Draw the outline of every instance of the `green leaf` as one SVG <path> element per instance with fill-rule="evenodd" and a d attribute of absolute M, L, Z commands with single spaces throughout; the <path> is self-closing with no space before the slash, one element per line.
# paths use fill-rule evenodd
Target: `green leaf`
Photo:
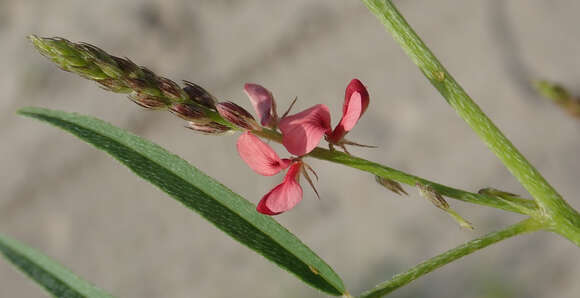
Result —
<path fill-rule="evenodd" d="M 0 234 L 0 252 L 12 263 L 32 279 L 33 279 L 55 297 L 64 297 L 68 298 L 85 297 L 114 297 L 80 278 L 50 258 L 38 252 L 24 244 Z"/>
<path fill-rule="evenodd" d="M 76 114 L 38 108 L 24 108 L 18 112 L 23 115 L 45 121 L 71 133 L 111 155 L 138 175 L 161 189 L 172 197 L 198 213 L 230 236 L 282 267 L 313 287 L 333 295 L 341 295 L 346 292 L 340 278 L 328 265 L 291 233 L 270 217 L 257 213 L 254 205 L 197 169 L 182 159 L 157 145 L 98 119 Z"/>

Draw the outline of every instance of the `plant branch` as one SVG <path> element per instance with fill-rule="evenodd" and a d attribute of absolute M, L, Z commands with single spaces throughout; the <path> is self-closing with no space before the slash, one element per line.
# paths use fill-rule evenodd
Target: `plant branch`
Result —
<path fill-rule="evenodd" d="M 502 230 L 490 233 L 482 237 L 474 239 L 444 253 L 434 257 L 414 267 L 403 273 L 397 274 L 393 278 L 378 285 L 374 288 L 361 294 L 359 298 L 372 298 L 381 297 L 403 286 L 436 269 L 454 261 L 462 257 L 475 252 L 490 245 L 517 235 L 534 231 L 541 229 L 543 226 L 532 218 L 529 218 L 514 225 L 508 227 Z"/>
<path fill-rule="evenodd" d="M 484 141 L 492 151 L 535 199 L 540 207 L 539 219 L 549 222 L 552 230 L 564 236 L 576 244 L 580 246 L 580 214 L 569 206 L 557 192 L 527 160 L 482 111 L 443 66 L 405 20 L 390 0 L 362 0 L 366 5 L 384 25 L 407 54 L 445 99 Z"/>
<path fill-rule="evenodd" d="M 148 69 L 137 65 L 128 59 L 116 57 L 94 46 L 84 43 L 75 43 L 62 38 L 44 38 L 31 35 L 30 39 L 41 54 L 52 60 L 63 70 L 75 73 L 83 77 L 96 82 L 107 90 L 118 93 L 127 93 L 133 101 L 146 108 L 158 110 L 167 110 L 189 122 L 188 127 L 205 133 L 214 134 L 221 133 L 228 130 L 243 130 L 222 117 L 216 110 L 216 99 L 204 89 L 190 82 L 186 82 L 186 87 L 182 88 L 176 83 L 166 78 L 157 75 Z M 537 210 L 537 206 L 534 201 L 515 198 L 508 202 L 501 200 L 496 197 L 476 194 L 456 189 L 435 183 L 379 164 L 338 152 L 318 148 L 309 154 L 313 157 L 341 164 L 368 172 L 378 176 L 414 186 L 418 183 L 430 186 L 442 195 L 465 201 L 529 215 Z M 283 137 L 277 132 L 265 128 L 261 130 L 253 130 L 254 134 L 281 143 Z"/>
<path fill-rule="evenodd" d="M 441 195 L 467 202 L 505 210 L 522 214 L 530 215 L 537 210 L 537 205 L 533 200 L 518 198 L 511 198 L 509 203 L 492 196 L 474 193 L 450 187 L 419 177 L 361 158 L 350 155 L 337 151 L 333 151 L 318 147 L 308 155 L 315 158 L 340 164 L 367 172 L 381 177 L 386 178 L 415 187 L 416 183 L 430 186 Z M 281 135 L 277 132 L 265 129 L 261 131 L 254 131 L 253 133 L 259 136 L 281 143 L 282 139 Z M 527 209 L 532 212 L 523 212 Z"/>

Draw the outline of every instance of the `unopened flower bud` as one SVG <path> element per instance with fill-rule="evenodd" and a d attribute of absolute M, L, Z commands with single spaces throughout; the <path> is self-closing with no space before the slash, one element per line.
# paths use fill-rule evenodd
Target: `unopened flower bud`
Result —
<path fill-rule="evenodd" d="M 129 93 L 133 90 L 130 88 L 120 80 L 112 79 L 103 79 L 105 80 L 101 80 L 95 81 L 100 84 L 101 84 L 101 87 L 106 90 L 109 91 L 117 93 Z"/>
<path fill-rule="evenodd" d="M 185 86 L 183 90 L 189 97 L 193 101 L 198 103 L 211 109 L 216 109 L 216 98 L 200 86 L 194 83 L 188 81 L 184 81 Z"/>
<path fill-rule="evenodd" d="M 109 77 L 115 79 L 119 79 L 123 77 L 123 73 L 122 69 L 118 66 L 115 60 L 109 55 L 101 49 L 89 44 L 85 43 L 81 43 L 76 45 L 76 47 L 82 55 L 85 61 L 91 61 L 96 65 Z"/>
<path fill-rule="evenodd" d="M 169 107 L 169 111 L 181 118 L 185 120 L 191 121 L 195 121 L 204 118 L 206 118 L 206 116 L 202 110 L 198 106 L 194 104 L 182 103 L 173 104 Z"/>
<path fill-rule="evenodd" d="M 150 109 L 163 109 L 167 108 L 167 103 L 161 98 L 144 94 L 133 94 L 129 95 L 129 97 L 130 101 L 131 100 L 142 107 Z"/>
<path fill-rule="evenodd" d="M 176 101 L 186 97 L 185 93 L 178 84 L 166 78 L 160 77 L 158 80 L 159 89 L 160 89 L 164 96 L 172 100 Z"/>
<path fill-rule="evenodd" d="M 255 120 L 251 114 L 242 107 L 232 102 L 221 102 L 216 105 L 216 109 L 223 118 L 236 125 L 242 128 L 249 130 L 261 130 L 261 128 Z"/>
<path fill-rule="evenodd" d="M 215 122 L 211 122 L 203 124 L 193 122 L 189 122 L 187 126 L 186 127 L 190 129 L 194 130 L 203 134 L 210 135 L 219 135 L 227 132 L 231 130 L 231 128 L 227 126 Z"/>
<path fill-rule="evenodd" d="M 140 78 L 137 78 L 133 79 L 125 79 L 125 81 L 130 88 L 139 93 L 155 97 L 162 97 L 163 95 L 162 91 L 158 89 L 157 90 L 157 86 L 152 84 L 152 83 L 145 79 Z"/>
<path fill-rule="evenodd" d="M 397 195 L 401 195 L 403 194 L 408 195 L 408 194 L 403 188 L 400 183 L 397 182 L 393 180 L 379 176 L 375 176 L 375 179 L 377 183 L 378 183 L 389 190 L 397 194 Z"/>

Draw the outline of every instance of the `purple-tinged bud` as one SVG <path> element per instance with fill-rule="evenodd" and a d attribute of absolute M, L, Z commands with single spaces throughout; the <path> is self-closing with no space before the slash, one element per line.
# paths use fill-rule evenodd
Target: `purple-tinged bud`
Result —
<path fill-rule="evenodd" d="M 202 119 L 207 118 L 204 112 L 198 106 L 194 104 L 181 103 L 172 104 L 169 108 L 169 111 L 175 115 L 185 120 L 190 121 L 194 121 L 198 122 Z"/>
<path fill-rule="evenodd" d="M 149 109 L 155 109 L 153 110 L 163 109 L 167 108 L 167 105 L 165 101 L 161 98 L 144 94 L 134 94 L 136 93 L 128 95 L 130 100 L 131 100 L 140 106 Z"/>
<path fill-rule="evenodd" d="M 190 129 L 194 130 L 203 134 L 210 135 L 219 135 L 227 132 L 231 130 L 231 128 L 227 126 L 215 122 L 211 122 L 203 124 L 193 122 L 189 122 L 187 126 L 186 127 Z"/>
<path fill-rule="evenodd" d="M 115 61 L 117 65 L 122 71 L 124 75 L 125 76 L 126 76 L 130 73 L 135 71 L 135 69 L 138 69 L 138 66 L 134 63 L 128 59 L 114 56 L 110 57 Z"/>
<path fill-rule="evenodd" d="M 171 80 L 166 78 L 160 77 L 159 79 L 158 77 L 158 82 L 159 88 L 165 97 L 166 97 L 173 100 L 180 100 L 185 99 L 186 95 L 179 85 Z"/>
<path fill-rule="evenodd" d="M 217 101 L 213 95 L 212 95 L 200 86 L 194 83 L 188 81 L 184 81 L 185 86 L 183 90 L 189 97 L 189 99 L 211 109 L 215 109 Z"/>
<path fill-rule="evenodd" d="M 220 102 L 215 106 L 218 112 L 223 118 L 236 125 L 244 129 L 251 130 L 261 130 L 261 128 L 253 117 L 250 113 L 240 106 L 232 102 Z"/>
<path fill-rule="evenodd" d="M 114 92 L 117 93 L 129 93 L 133 90 L 130 88 L 120 80 L 112 79 L 105 79 L 103 80 L 97 80 L 96 82 L 100 84 L 102 88 L 108 91 Z"/>
<path fill-rule="evenodd" d="M 162 92 L 158 89 L 157 90 L 157 86 L 152 85 L 148 80 L 146 80 L 139 78 L 128 78 L 130 79 L 125 79 L 124 82 L 133 90 L 141 94 L 145 94 L 150 96 L 159 97 L 163 96 Z"/>

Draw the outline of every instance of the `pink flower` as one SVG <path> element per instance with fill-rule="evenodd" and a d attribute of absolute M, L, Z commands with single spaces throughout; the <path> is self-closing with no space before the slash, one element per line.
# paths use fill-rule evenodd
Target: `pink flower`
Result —
<path fill-rule="evenodd" d="M 257 207 L 258 212 L 269 215 L 276 215 L 291 209 L 302 200 L 303 193 L 299 181 L 300 174 L 303 170 L 304 163 L 300 160 L 281 159 L 271 147 L 249 132 L 244 132 L 238 140 L 237 145 L 238 152 L 241 157 L 248 165 L 253 170 L 259 174 L 266 176 L 272 176 L 289 167 L 288 171 L 285 176 L 282 182 L 262 197 Z"/>
<path fill-rule="evenodd" d="M 291 159 L 281 159 L 271 147 L 263 142 L 257 137 L 249 132 L 245 131 L 238 139 L 237 144 L 237 149 L 240 156 L 249 166 L 253 170 L 257 173 L 264 176 L 272 176 L 287 168 L 291 164 Z"/>
<path fill-rule="evenodd" d="M 367 90 L 363 84 L 357 79 L 353 79 L 346 88 L 345 95 L 345 100 L 343 106 L 343 114 L 339 123 L 328 137 L 327 140 L 332 144 L 339 144 L 346 134 L 354 127 L 369 105 L 369 95 Z"/>
<path fill-rule="evenodd" d="M 330 113 L 328 107 L 322 104 L 316 105 L 304 111 L 297 114 L 285 117 L 279 121 L 279 127 L 283 136 L 283 144 L 290 153 L 300 156 L 307 154 L 313 150 L 320 142 L 324 135 L 330 144 L 336 144 L 344 147 L 344 144 L 349 144 L 360 145 L 343 140 L 344 136 L 352 129 L 366 110 L 369 104 L 369 96 L 368 92 L 362 83 L 357 79 L 353 79 L 346 88 L 345 95 L 345 100 L 343 106 L 343 114 L 341 120 L 333 131 L 330 125 Z"/>
<path fill-rule="evenodd" d="M 260 85 L 248 83 L 244 85 L 244 90 L 249 98 L 254 109 L 260 120 L 260 122 L 263 126 L 272 127 L 272 128 L 276 126 L 278 119 L 275 102 L 271 92 L 265 88 Z"/>
<path fill-rule="evenodd" d="M 331 132 L 330 119 L 330 113 L 328 107 L 322 104 L 318 104 L 297 114 L 285 117 L 280 121 L 279 126 L 283 136 L 283 144 L 290 153 L 299 156 L 307 154 L 317 146 L 324 135 Z"/>
<path fill-rule="evenodd" d="M 275 187 L 265 195 L 261 199 L 257 206 L 257 211 L 264 214 L 271 215 L 276 215 L 282 213 L 291 209 L 302 200 L 303 192 L 299 182 L 299 175 L 302 169 L 302 162 L 299 161 L 292 163 L 281 184 L 280 184 Z"/>

